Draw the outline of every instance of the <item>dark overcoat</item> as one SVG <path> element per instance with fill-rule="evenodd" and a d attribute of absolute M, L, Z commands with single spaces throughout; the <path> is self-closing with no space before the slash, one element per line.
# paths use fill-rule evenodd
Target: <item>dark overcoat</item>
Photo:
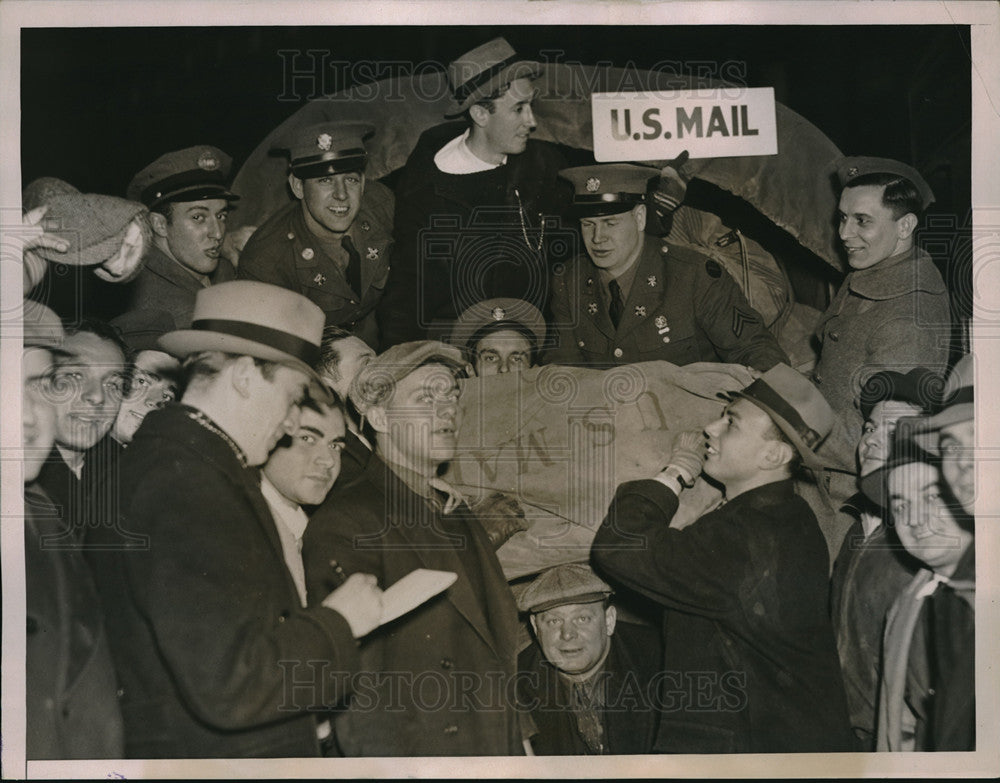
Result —
<path fill-rule="evenodd" d="M 745 364 L 762 371 L 789 360 L 757 312 L 749 304 L 738 285 L 718 263 L 691 249 L 646 235 L 633 282 L 617 330 L 609 317 L 609 295 L 596 267 L 585 253 L 570 262 L 553 274 L 551 311 L 558 342 L 546 355 L 547 362 L 601 368 L 660 359 L 681 365 L 708 360 Z"/>
<path fill-rule="evenodd" d="M 609 754 L 644 754 L 652 752 L 659 712 L 658 675 L 662 668 L 662 646 L 659 629 L 619 621 L 611 638 L 609 651 L 600 676 L 604 686 L 604 703 L 601 714 Z M 538 732 L 530 739 L 536 755 L 583 755 L 589 752 L 577 729 L 576 720 L 569 706 L 569 694 L 557 670 L 546 660 L 538 643 L 534 642 L 519 655 L 519 705 L 529 712 Z"/>
<path fill-rule="evenodd" d="M 808 504 L 794 493 L 792 480 L 774 482 L 745 492 L 682 530 L 667 527 L 678 506 L 678 497 L 659 481 L 643 480 L 622 484 L 592 545 L 592 560 L 612 578 L 664 605 L 665 672 L 662 713 L 654 751 L 678 753 L 771 752 L 827 752 L 853 749 L 843 685 L 827 607 L 827 548 Z"/>
<path fill-rule="evenodd" d="M 559 218 L 569 206 L 570 187 L 557 177 L 566 162 L 556 146 L 530 138 L 524 153 L 509 156 L 505 165 L 486 171 L 467 174 L 449 174 L 439 170 L 433 158 L 444 145 L 464 132 L 463 122 L 441 124 L 424 132 L 401 171 L 396 189 L 394 268 L 390 286 L 379 310 L 384 346 L 424 338 L 433 324 L 439 327 L 453 322 L 464 309 L 481 300 L 496 297 L 524 298 L 542 310 L 547 306 L 550 265 L 572 255 L 579 247 L 578 221 Z"/>
<path fill-rule="evenodd" d="M 122 719 L 117 696 L 117 684 L 110 653 L 103 614 L 91 573 L 79 550 L 65 545 L 76 538 L 39 486 L 25 487 L 26 683 L 26 754 L 28 759 L 79 759 L 120 758 L 123 754 Z"/>
<path fill-rule="evenodd" d="M 338 671 L 357 671 L 358 649 L 345 618 L 324 606 L 304 610 L 284 559 L 275 525 L 259 487 L 256 470 L 243 467 L 227 441 L 189 418 L 190 407 L 174 404 L 148 414 L 122 458 L 122 528 L 145 538 L 143 545 L 122 550 L 120 535 L 107 526 L 110 550 L 92 554 L 98 565 L 95 573 L 105 608 L 113 656 L 119 673 L 127 755 L 131 757 L 289 757 L 318 755 L 315 712 L 344 696 L 336 688 Z"/>
<path fill-rule="evenodd" d="M 360 480 L 349 488 L 335 488 L 312 517 L 304 539 L 303 552 L 310 606 L 315 604 L 339 580 L 330 561 L 335 560 L 346 575 L 357 572 L 376 574 L 381 587 L 388 588 L 418 567 L 455 572 L 459 578 L 448 590 L 367 636 L 362 650 L 363 676 L 347 709 L 335 722 L 339 750 L 348 756 L 448 756 L 524 754 L 515 701 L 517 614 L 511 593 L 483 529 L 464 504 L 446 515 L 433 510 L 423 498 L 413 492 L 376 454 L 371 457 Z"/>

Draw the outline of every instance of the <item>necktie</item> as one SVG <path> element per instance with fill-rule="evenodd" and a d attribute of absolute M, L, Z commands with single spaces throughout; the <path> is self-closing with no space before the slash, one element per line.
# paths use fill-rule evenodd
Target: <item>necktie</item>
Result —
<path fill-rule="evenodd" d="M 342 240 L 342 247 L 348 255 L 349 261 L 346 270 L 346 280 L 351 289 L 360 296 L 361 292 L 361 259 L 349 235 L 345 235 Z"/>
<path fill-rule="evenodd" d="M 603 729 L 594 698 L 593 688 L 588 688 L 586 683 L 573 683 L 574 710 L 578 732 L 592 754 L 600 754 L 604 753 Z"/>
<path fill-rule="evenodd" d="M 611 297 L 611 302 L 609 308 L 609 316 L 615 328 L 618 328 L 624 309 L 624 303 L 620 286 L 617 280 L 611 280 L 608 286 Z"/>

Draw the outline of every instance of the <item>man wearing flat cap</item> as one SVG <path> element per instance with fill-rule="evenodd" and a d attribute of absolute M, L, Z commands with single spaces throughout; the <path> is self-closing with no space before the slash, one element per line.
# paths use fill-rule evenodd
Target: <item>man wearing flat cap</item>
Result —
<path fill-rule="evenodd" d="M 490 540 L 460 494 L 437 476 L 457 450 L 458 378 L 467 368 L 458 349 L 432 340 L 398 344 L 370 361 L 357 375 L 350 389 L 353 403 L 375 431 L 376 451 L 351 487 L 335 486 L 310 520 L 303 549 L 310 606 L 320 600 L 345 574 L 373 573 L 385 590 L 417 568 L 454 572 L 458 579 L 444 593 L 373 633 L 361 654 L 365 675 L 347 709 L 334 720 L 338 750 L 346 756 L 427 756 L 514 755 L 525 752 L 516 709 L 504 690 L 516 671 L 517 611 Z"/>
<path fill-rule="evenodd" d="M 558 217 L 565 211 L 563 190 L 556 173 L 566 164 L 556 146 L 530 138 L 537 125 L 531 108 L 537 92 L 533 83 L 543 71 L 540 63 L 520 58 L 507 41 L 498 37 L 462 55 L 448 66 L 448 80 L 453 96 L 446 118 L 463 118 L 425 131 L 401 171 L 396 191 L 398 202 L 394 230 L 396 240 L 393 277 L 380 313 L 385 346 L 426 337 L 443 338 L 459 315 L 474 303 L 497 296 L 524 299 L 543 311 L 547 305 L 549 266 L 573 251 L 575 232 L 564 227 Z"/>
<path fill-rule="evenodd" d="M 465 351 L 479 377 L 520 371 L 538 365 L 541 350 L 546 338 L 546 323 L 540 311 L 532 304 L 523 300 L 500 297 L 478 302 L 463 312 L 452 329 L 450 342 Z"/>
<path fill-rule="evenodd" d="M 664 606 L 665 670 L 674 674 L 663 684 L 666 699 L 653 752 L 688 753 L 757 752 L 823 752 L 853 749 L 839 663 L 828 613 L 827 547 L 812 510 L 795 492 L 793 477 L 799 465 L 815 470 L 822 465 L 815 452 L 832 427 L 835 414 L 807 378 L 781 363 L 736 394 L 703 433 L 687 432 L 677 435 L 667 467 L 654 478 L 622 483 L 594 540 L 590 555 L 599 572 Z M 724 503 L 681 530 L 669 526 L 684 490 L 702 472 L 723 487 Z"/>
<path fill-rule="evenodd" d="M 618 621 L 616 608 L 610 604 L 611 587 L 584 564 L 564 564 L 543 572 L 519 595 L 517 608 L 528 613 L 536 641 L 519 655 L 518 700 L 521 707 L 529 710 L 535 728 L 530 742 L 536 755 L 636 754 L 651 753 L 658 714 L 656 673 L 661 670 L 662 650 L 657 629 Z"/>
<path fill-rule="evenodd" d="M 289 158 L 288 184 L 296 201 L 269 218 L 249 239 L 240 256 L 239 278 L 276 284 L 306 296 L 323 310 L 327 326 L 345 327 L 376 350 L 380 342 L 374 311 L 383 294 L 389 276 L 394 200 L 392 192 L 378 181 L 366 181 L 365 172 L 368 158 L 364 143 L 376 130 L 369 124 L 354 122 L 324 122 L 295 131 L 284 149 Z"/>
<path fill-rule="evenodd" d="M 190 324 L 197 292 L 208 285 L 234 279 L 235 273 L 231 263 L 222 255 L 228 211 L 238 197 L 227 189 L 232 160 L 224 151 L 210 145 L 199 145 L 164 154 L 135 175 L 127 189 L 127 198 L 143 203 L 148 209 L 154 241 L 145 256 L 143 270 L 130 286 L 127 310 L 156 309 L 165 310 L 173 315 L 179 326 Z"/>
<path fill-rule="evenodd" d="M 655 169 L 628 164 L 606 164 L 565 169 L 559 174 L 573 184 L 573 212 L 579 218 L 586 252 L 554 271 L 551 311 L 559 342 L 547 355 L 547 362 L 604 368 L 657 359 L 682 365 L 706 360 L 744 364 L 763 372 L 788 358 L 757 312 L 748 303 L 742 291 L 721 265 L 697 252 L 644 234 L 647 214 L 646 194 L 649 180 L 659 175 Z"/>
<path fill-rule="evenodd" d="M 845 157 L 836 164 L 836 175 L 842 189 L 838 210 L 840 236 L 850 270 L 818 324 L 816 334 L 822 349 L 812 377 L 844 424 L 827 445 L 831 453 L 851 455 L 861 433 L 862 420 L 855 402 L 867 377 L 883 368 L 902 373 L 919 366 L 942 373 L 947 365 L 951 328 L 948 290 L 929 255 L 915 245 L 914 236 L 926 208 L 934 201 L 933 193 L 917 170 L 895 160 L 867 157 Z"/>
<path fill-rule="evenodd" d="M 295 430 L 304 396 L 326 401 L 331 395 L 311 367 L 318 354 L 324 314 L 299 294 L 262 283 L 235 280 L 198 292 L 191 327 L 162 335 L 159 346 L 183 360 L 188 382 L 181 401 L 149 413 L 124 455 L 120 488 L 124 526 L 142 540 L 133 548 L 102 551 L 95 572 L 104 605 L 117 670 L 125 729 L 125 753 L 132 758 L 290 757 L 319 755 L 317 710 L 331 708 L 344 697 L 343 674 L 358 670 L 357 640 L 378 625 L 382 599 L 373 576 L 357 575 L 304 609 L 275 522 L 262 494 L 257 470 L 283 435 Z"/>

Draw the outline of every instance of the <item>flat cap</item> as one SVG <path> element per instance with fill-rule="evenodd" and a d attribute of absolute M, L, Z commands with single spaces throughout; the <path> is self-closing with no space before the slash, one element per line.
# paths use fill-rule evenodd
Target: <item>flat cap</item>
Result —
<path fill-rule="evenodd" d="M 926 210 L 929 205 L 935 200 L 932 190 L 917 170 L 906 164 L 892 159 L 862 156 L 840 158 L 836 165 L 837 178 L 842 188 L 850 185 L 852 180 L 870 174 L 889 174 L 908 180 L 917 190 L 921 199 L 922 208 Z"/>
<path fill-rule="evenodd" d="M 524 335 L 536 350 L 541 348 L 544 343 L 546 335 L 546 322 L 540 311 L 532 304 L 524 300 L 513 298 L 493 298 L 476 303 L 465 310 L 460 316 L 452 328 L 450 340 L 456 346 L 474 349 L 477 342 L 488 333 L 504 329 L 511 329 Z"/>
<path fill-rule="evenodd" d="M 79 194 L 79 190 L 68 182 L 54 177 L 40 177 L 27 184 L 22 191 L 22 210 L 26 212 L 48 203 L 53 197 L 70 194 Z"/>
<path fill-rule="evenodd" d="M 240 198 L 228 190 L 228 178 L 232 163 L 231 157 L 218 148 L 208 145 L 199 145 L 164 154 L 136 174 L 128 186 L 126 194 L 129 199 L 139 201 L 151 209 L 164 203 L 196 201 L 206 199 L 223 199 L 230 201 Z"/>
<path fill-rule="evenodd" d="M 648 186 L 651 179 L 659 176 L 659 171 L 652 168 L 625 163 L 611 163 L 576 167 L 560 170 L 559 175 L 570 182 L 574 189 L 572 201 L 572 212 L 579 218 L 614 214 L 628 211 L 638 204 L 645 203 Z"/>
<path fill-rule="evenodd" d="M 324 122 L 307 126 L 290 133 L 284 141 L 284 146 L 276 147 L 275 151 L 283 151 L 288 155 L 290 171 L 301 180 L 354 171 L 363 171 L 367 164 L 367 153 L 364 141 L 375 133 L 375 128 L 371 124 L 359 122 Z"/>
<path fill-rule="evenodd" d="M 613 594 L 612 588 L 593 572 L 589 565 L 576 563 L 556 566 L 542 573 L 521 594 L 517 603 L 518 609 L 523 612 L 541 612 L 559 606 L 570 604 L 585 604 L 604 600 Z"/>
<path fill-rule="evenodd" d="M 441 364 L 449 368 L 459 377 L 470 375 L 470 368 L 459 349 L 441 342 L 427 340 L 396 344 L 374 358 L 356 375 L 351 384 L 348 395 L 359 412 L 363 414 L 370 408 L 381 403 L 390 395 L 399 381 L 421 366 L 434 363 Z"/>
<path fill-rule="evenodd" d="M 875 405 L 880 402 L 891 401 L 910 403 L 925 411 L 932 411 L 939 401 L 944 381 L 941 375 L 926 368 L 918 367 L 912 369 L 905 374 L 889 370 L 878 371 L 869 377 L 860 391 L 859 406 L 862 415 L 865 420 L 869 419 Z"/>
<path fill-rule="evenodd" d="M 69 248 L 64 254 L 45 247 L 36 248 L 35 252 L 52 262 L 77 266 L 92 266 L 100 264 L 116 255 L 122 247 L 129 224 L 138 216 L 147 213 L 143 204 L 113 196 L 65 192 L 58 195 L 53 195 L 46 201 L 48 208 L 42 220 L 42 225 L 46 233 L 57 235 L 69 243 Z"/>

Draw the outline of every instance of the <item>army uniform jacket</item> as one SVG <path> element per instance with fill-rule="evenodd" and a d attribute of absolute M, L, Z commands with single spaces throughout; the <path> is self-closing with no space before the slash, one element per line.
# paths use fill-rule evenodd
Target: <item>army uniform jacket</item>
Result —
<path fill-rule="evenodd" d="M 547 363 L 579 365 L 605 369 L 617 365 L 661 359 L 680 365 L 703 361 L 719 361 L 749 365 L 763 372 L 789 359 L 728 273 L 716 262 L 688 248 L 659 241 L 647 236 L 637 263 L 638 267 L 617 331 L 609 316 L 610 297 L 596 267 L 587 256 L 580 256 L 554 274 L 551 310 L 559 342 L 547 355 Z"/>
<path fill-rule="evenodd" d="M 348 257 L 344 250 L 340 266 L 313 236 L 306 225 L 300 202 L 295 202 L 271 217 L 251 236 L 241 254 L 238 272 L 239 278 L 261 281 L 281 286 L 306 296 L 324 311 L 327 325 L 336 325 L 350 330 L 375 350 L 379 350 L 379 336 L 374 311 L 382 297 L 389 276 L 394 199 L 391 191 L 378 181 L 367 181 L 360 210 L 347 233 L 361 258 L 361 291 L 353 291 L 341 269 L 346 269 Z"/>
<path fill-rule="evenodd" d="M 867 269 L 850 272 L 817 325 L 816 335 L 821 343 L 821 353 L 813 374 L 814 381 L 845 425 L 845 450 L 852 453 L 860 436 L 863 422 L 857 403 L 861 388 L 870 375 L 884 369 L 904 373 L 918 366 L 941 372 L 947 367 L 950 311 L 948 293 L 940 274 L 927 253 L 915 250 L 886 259 Z"/>
<path fill-rule="evenodd" d="M 168 311 L 173 317 L 178 329 L 188 328 L 191 323 L 197 293 L 205 287 L 200 280 L 155 245 L 151 244 L 145 255 L 142 271 L 128 287 L 126 311 L 153 309 Z M 215 284 L 235 279 L 236 273 L 230 261 L 220 256 L 218 266 L 210 277 L 210 283 Z"/>
<path fill-rule="evenodd" d="M 339 582 L 330 560 L 336 560 L 344 574 L 373 573 L 384 590 L 418 567 L 455 572 L 459 578 L 446 591 L 367 636 L 361 649 L 363 672 L 347 710 L 334 721 L 338 747 L 345 756 L 424 756 L 523 755 L 522 735 L 513 690 L 516 671 L 517 610 L 497 558 L 481 525 L 464 503 L 446 515 L 433 509 L 374 453 L 352 487 L 337 484 L 311 518 L 304 537 L 303 553 L 309 602 L 312 607 Z"/>

